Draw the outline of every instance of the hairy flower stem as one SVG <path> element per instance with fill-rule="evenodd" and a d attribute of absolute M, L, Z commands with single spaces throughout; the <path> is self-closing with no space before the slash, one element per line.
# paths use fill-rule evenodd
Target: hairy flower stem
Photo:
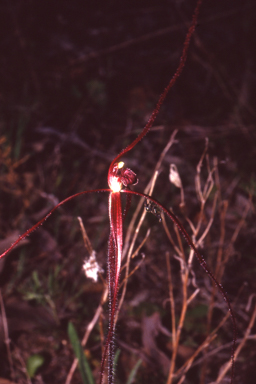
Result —
<path fill-rule="evenodd" d="M 112 162 L 109 168 L 108 177 L 109 178 L 113 170 L 114 165 L 118 162 L 123 155 L 133 149 L 138 142 L 148 133 L 156 119 L 159 113 L 160 108 L 165 100 L 167 95 L 176 82 L 182 71 L 186 63 L 188 50 L 191 39 L 196 27 L 197 21 L 198 21 L 199 11 L 203 0 L 197 0 L 196 7 L 192 19 L 191 25 L 188 30 L 183 46 L 182 54 L 181 55 L 179 64 L 175 72 L 167 86 L 163 92 L 160 96 L 155 108 L 150 117 L 147 123 L 142 131 L 136 139 L 119 153 L 119 154 Z"/>

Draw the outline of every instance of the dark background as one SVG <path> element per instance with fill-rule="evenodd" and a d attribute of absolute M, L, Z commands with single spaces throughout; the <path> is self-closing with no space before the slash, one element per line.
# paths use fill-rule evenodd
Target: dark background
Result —
<path fill-rule="evenodd" d="M 107 170 L 112 158 L 141 131 L 154 108 L 159 96 L 177 68 L 185 36 L 195 5 L 195 1 L 44 1 L 0 1 L 0 137 L 1 141 L 0 174 L 0 236 L 11 243 L 17 236 L 40 219 L 59 201 L 78 191 L 107 187 Z M 154 194 L 165 206 L 172 206 L 180 216 L 177 189 L 166 184 L 169 162 L 176 162 L 184 184 L 188 216 L 195 221 L 199 206 L 193 191 L 195 170 L 208 136 L 210 158 L 218 157 L 223 199 L 227 199 L 230 209 L 227 224 L 226 247 L 230 239 L 230 234 L 242 216 L 248 196 L 255 202 L 255 172 L 256 140 L 255 122 L 256 80 L 255 74 L 256 6 L 253 0 L 217 2 L 212 0 L 203 3 L 196 31 L 190 47 L 185 69 L 168 96 L 155 123 L 156 128 L 125 159 L 127 165 L 137 172 L 140 182 L 136 187 L 141 192 L 151 177 L 153 168 L 172 131 L 178 127 L 178 140 L 165 162 Z M 29 243 L 12 252 L 1 265 L 1 284 L 9 324 L 16 370 L 16 382 L 26 382 L 21 373 L 17 355 L 24 355 L 24 362 L 31 354 L 40 352 L 46 357 L 40 378 L 34 378 L 35 382 L 63 383 L 73 357 L 71 348 L 61 342 L 67 339 L 66 329 L 69 319 L 74 321 L 82 336 L 84 324 L 89 322 L 99 302 L 102 289 L 102 283 L 93 284 L 82 275 L 81 264 L 87 255 L 82 242 L 76 216 L 81 215 L 101 266 L 105 268 L 108 232 L 107 196 L 97 194 L 74 200 L 29 238 Z M 255 293 L 255 212 L 253 204 L 235 244 L 234 257 L 227 267 L 223 282 L 232 300 L 236 299 L 241 312 L 251 294 Z M 168 289 L 161 284 L 153 290 L 150 272 L 145 268 L 138 272 L 134 284 L 142 290 L 147 290 L 154 310 L 168 295 Z M 252 352 L 253 344 L 248 345 L 237 368 L 238 383 L 253 383 L 251 363 L 255 357 Z M 5 348 L 2 340 L 0 377 L 10 377 Z M 93 349 L 98 342 L 96 334 L 91 342 L 91 364 L 96 366 L 100 359 L 100 348 Z M 238 315 L 238 336 L 242 337 L 249 318 Z M 154 229 L 154 242 L 159 237 L 154 217 L 149 220 Z M 146 267 L 156 260 L 159 248 L 153 246 L 152 257 Z M 124 338 L 122 330 L 129 327 L 121 322 L 117 337 Z M 229 335 L 219 343 L 231 341 L 232 330 L 230 324 Z M 124 370 L 120 369 L 118 378 L 126 382 Z M 165 383 L 167 378 L 160 376 L 153 379 Z M 166 270 L 164 256 L 158 262 Z M 131 299 L 134 293 L 132 287 L 127 295 Z M 141 378 L 149 383 L 150 374 Z M 0 242 L 2 253 L 7 243 Z M 129 364 L 127 355 L 121 365 Z M 78 373 L 73 382 L 79 382 L 80 378 Z M 224 362 L 220 359 L 217 369 Z M 241 288 L 244 292 L 237 298 Z M 47 301 L 49 295 L 54 303 Z M 211 237 L 210 244 L 217 240 Z"/>

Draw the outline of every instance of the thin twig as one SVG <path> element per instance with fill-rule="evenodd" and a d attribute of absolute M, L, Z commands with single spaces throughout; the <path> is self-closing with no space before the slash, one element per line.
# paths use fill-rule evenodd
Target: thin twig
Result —
<path fill-rule="evenodd" d="M 93 251 L 93 249 L 90 241 L 86 231 L 84 227 L 84 225 L 81 217 L 79 215 L 77 218 L 79 222 L 80 228 L 82 233 L 84 244 L 90 256 L 92 255 Z"/>
<path fill-rule="evenodd" d="M 175 302 L 173 292 L 173 286 L 171 270 L 170 257 L 169 252 L 166 252 L 166 260 L 168 277 L 169 293 L 171 310 L 171 314 L 172 330 L 172 344 L 175 345 L 176 341 L 176 329 L 175 306 Z"/>
<path fill-rule="evenodd" d="M 181 375 L 186 373 L 192 365 L 195 359 L 199 354 L 201 352 L 206 348 L 207 348 L 210 342 L 213 341 L 216 336 L 218 331 L 223 325 L 227 320 L 229 318 L 229 314 L 228 312 L 225 316 L 214 330 L 207 336 L 205 340 L 197 349 L 194 353 L 183 365 L 183 366 L 178 369 L 175 374 L 175 377 L 179 377 Z"/>
<path fill-rule="evenodd" d="M 256 304 L 255 307 L 249 323 L 244 335 L 244 336 L 241 342 L 238 346 L 235 352 L 235 361 L 243 348 L 250 334 L 251 330 L 254 325 L 256 317 Z M 231 367 L 231 361 L 228 361 L 225 365 L 225 366 L 221 368 L 220 372 L 217 379 L 214 383 L 210 383 L 213 384 L 219 384 L 228 371 Z"/>
<path fill-rule="evenodd" d="M 10 341 L 8 329 L 8 323 L 6 315 L 5 308 L 4 304 L 1 289 L 0 292 L 0 303 L 2 318 L 2 322 L 3 326 L 4 334 L 5 339 L 4 339 L 6 346 L 8 359 L 10 368 L 11 374 L 12 379 L 15 379 L 15 374 L 14 369 L 12 356 L 10 346 Z"/>
<path fill-rule="evenodd" d="M 137 217 L 141 208 L 143 204 L 144 199 L 141 199 L 136 209 L 127 231 L 127 234 L 125 240 L 125 244 L 123 250 L 123 258 L 128 251 L 126 265 L 126 271 L 124 280 L 124 284 L 121 297 L 119 303 L 116 313 L 116 320 L 118 317 L 118 315 L 124 299 L 127 287 L 129 272 L 130 261 L 133 254 L 133 249 L 141 227 L 146 215 L 146 211 L 144 209 L 139 221 L 135 229 L 133 237 L 131 243 L 130 241 Z M 163 150 L 155 167 L 153 175 L 148 185 L 145 190 L 146 194 L 148 191 L 149 196 L 152 195 L 153 191 L 159 172 L 162 162 L 166 154 L 175 141 L 175 137 L 178 131 L 179 130 L 174 130 L 167 144 Z M 129 251 L 128 250 L 128 244 L 130 244 Z"/>

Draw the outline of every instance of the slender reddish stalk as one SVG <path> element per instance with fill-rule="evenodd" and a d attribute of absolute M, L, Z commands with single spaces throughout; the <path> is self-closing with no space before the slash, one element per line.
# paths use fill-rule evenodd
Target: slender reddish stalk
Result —
<path fill-rule="evenodd" d="M 41 225 L 49 218 L 55 210 L 56 210 L 61 206 L 72 199 L 85 194 L 100 192 L 111 192 L 111 190 L 109 189 L 99 189 L 95 190 L 83 191 L 70 196 L 62 201 L 58 204 L 43 218 L 38 222 L 35 225 L 20 236 L 18 238 L 7 250 L 0 255 L 0 259 L 3 257 L 13 249 L 20 241 L 24 239 L 28 236 Z"/>
<path fill-rule="evenodd" d="M 152 126 L 167 95 L 170 90 L 174 85 L 177 79 L 180 75 L 184 67 L 186 62 L 189 45 L 193 34 L 195 30 L 198 19 L 199 11 L 203 0 L 198 0 L 196 6 L 192 19 L 192 23 L 187 33 L 183 47 L 182 53 L 179 64 L 174 74 L 169 83 L 162 93 L 152 114 L 146 125 L 143 130 L 140 134 L 135 140 L 119 153 L 119 154 L 112 162 L 109 169 L 109 177 L 112 172 L 114 166 L 120 159 L 123 155 L 135 147 L 135 146 L 149 131 Z"/>

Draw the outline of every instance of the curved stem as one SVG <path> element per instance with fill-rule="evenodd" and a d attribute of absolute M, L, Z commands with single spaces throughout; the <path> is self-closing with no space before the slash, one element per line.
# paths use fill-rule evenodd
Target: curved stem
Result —
<path fill-rule="evenodd" d="M 181 223 L 175 215 L 168 210 L 160 203 L 152 197 L 142 193 L 134 191 L 128 190 L 123 190 L 120 192 L 136 195 L 142 197 L 149 200 L 158 207 L 172 220 L 184 237 L 186 241 L 189 246 L 194 252 L 197 258 L 199 263 L 204 270 L 210 277 L 213 281 L 216 286 L 221 293 L 226 303 L 231 317 L 233 329 L 233 339 L 231 355 L 231 384 L 233 383 L 234 379 L 234 357 L 236 344 L 237 332 L 236 322 L 234 313 L 229 300 L 227 294 L 222 285 L 221 285 L 207 265 L 206 261 L 196 248 L 193 242 L 185 229 Z"/>
<path fill-rule="evenodd" d="M 70 196 L 59 203 L 43 218 L 32 227 L 29 229 L 23 234 L 4 252 L 0 255 L 0 259 L 10 252 L 18 243 L 24 239 L 29 235 L 41 225 L 43 224 L 43 222 L 49 218 L 55 210 L 56 210 L 61 206 L 74 198 L 85 194 L 99 192 L 111 192 L 111 190 L 109 189 L 97 189 L 95 190 L 83 191 Z"/>
<path fill-rule="evenodd" d="M 121 151 L 119 155 L 115 157 L 110 166 L 109 171 L 109 175 L 112 171 L 115 163 L 117 163 L 122 156 L 133 148 L 149 131 L 152 126 L 167 95 L 170 90 L 174 85 L 177 79 L 180 75 L 185 65 L 187 57 L 188 50 L 190 42 L 198 21 L 198 17 L 200 8 L 203 0 L 198 0 L 196 6 L 192 19 L 192 22 L 190 27 L 188 30 L 183 47 L 182 53 L 179 64 L 173 76 L 164 91 L 161 95 L 151 116 L 143 130 L 137 138 L 130 144 L 126 148 Z"/>

